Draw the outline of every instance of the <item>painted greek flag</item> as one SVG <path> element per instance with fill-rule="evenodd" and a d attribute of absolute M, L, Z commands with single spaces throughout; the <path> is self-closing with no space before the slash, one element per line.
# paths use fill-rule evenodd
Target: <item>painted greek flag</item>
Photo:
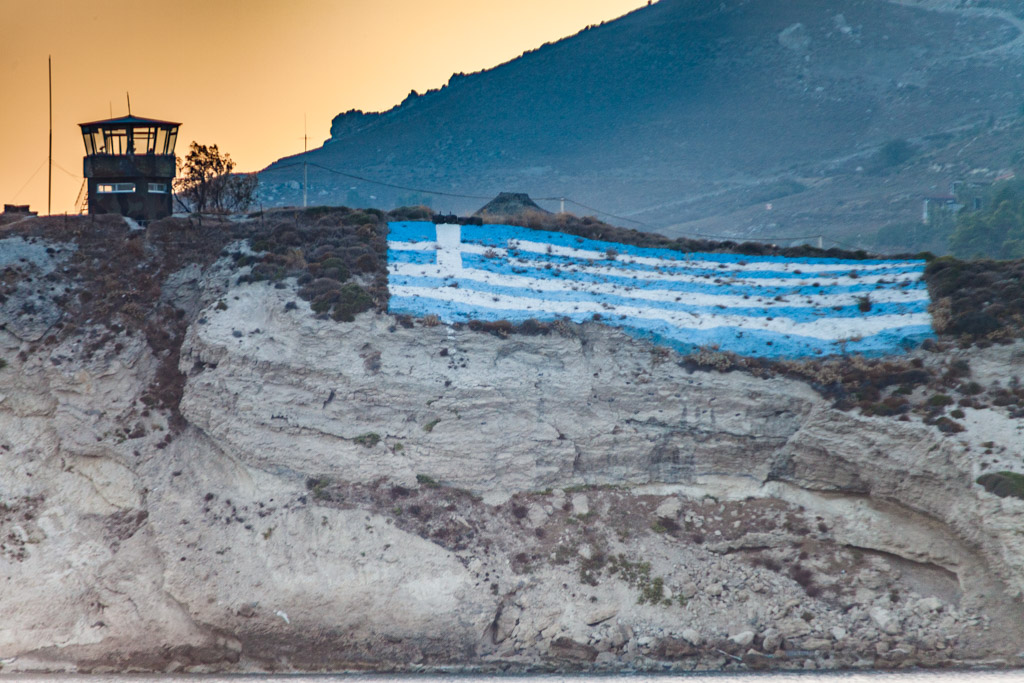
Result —
<path fill-rule="evenodd" d="M 532 318 L 544 322 L 566 317 L 576 322 L 597 320 L 685 352 L 704 346 L 751 356 L 782 358 L 857 353 L 876 356 L 903 352 L 934 335 L 928 310 L 929 299 L 923 278 L 923 260 L 852 260 L 680 252 L 586 239 L 567 234 L 502 225 L 465 226 L 424 222 L 397 222 L 389 224 L 388 263 L 391 313 L 418 315 L 436 314 L 444 323 L 506 320 L 516 323 Z"/>

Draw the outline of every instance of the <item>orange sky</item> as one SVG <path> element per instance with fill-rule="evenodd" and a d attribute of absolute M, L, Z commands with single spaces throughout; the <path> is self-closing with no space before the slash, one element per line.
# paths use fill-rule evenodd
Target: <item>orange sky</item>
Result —
<path fill-rule="evenodd" d="M 43 214 L 47 205 L 47 54 L 53 57 L 53 213 L 72 212 L 80 187 L 84 149 L 77 123 L 127 114 L 125 92 L 130 92 L 134 115 L 183 122 L 176 150 L 180 157 L 191 141 L 218 144 L 244 171 L 257 170 L 283 156 L 302 151 L 304 114 L 312 149 L 328 137 L 332 116 L 349 109 L 382 110 L 397 104 L 413 89 L 422 92 L 443 85 L 452 73 L 478 71 L 648 3 L 644 0 L 181 0 L 162 3 L 119 0 L 0 0 L 0 203 L 29 203 Z"/>

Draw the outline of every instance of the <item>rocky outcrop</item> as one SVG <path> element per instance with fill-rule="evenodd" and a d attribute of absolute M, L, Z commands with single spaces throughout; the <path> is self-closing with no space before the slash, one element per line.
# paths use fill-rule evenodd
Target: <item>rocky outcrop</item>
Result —
<path fill-rule="evenodd" d="M 1024 501 L 991 495 L 973 481 L 983 469 L 1020 459 L 1020 421 L 993 409 L 964 408 L 966 432 L 949 436 L 924 423 L 841 412 L 799 380 L 689 370 L 676 356 L 598 325 L 568 326 L 545 335 L 504 337 L 366 313 L 347 325 L 317 319 L 289 285 L 235 284 L 219 266 L 179 273 L 162 291 L 190 319 L 178 366 L 186 376 L 179 419 L 147 403 L 162 361 L 138 335 L 124 330 L 87 356 L 80 335 L 47 347 L 0 331 L 0 465 L 0 552 L 10 587 L 1 598 L 0 648 L 6 669 L 295 670 L 475 668 L 494 669 L 575 669 L 892 667 L 987 661 L 1019 666 L 1024 578 L 1019 520 Z M 1019 344 L 969 352 L 979 382 L 1020 361 Z"/>

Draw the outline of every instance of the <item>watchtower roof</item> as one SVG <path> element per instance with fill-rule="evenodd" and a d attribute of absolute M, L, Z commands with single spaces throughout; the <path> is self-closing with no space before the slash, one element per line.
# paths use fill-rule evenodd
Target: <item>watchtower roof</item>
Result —
<path fill-rule="evenodd" d="M 129 115 L 121 117 L 78 124 L 82 127 L 136 127 L 159 126 L 179 126 L 182 124 L 175 122 L 171 122 Z"/>

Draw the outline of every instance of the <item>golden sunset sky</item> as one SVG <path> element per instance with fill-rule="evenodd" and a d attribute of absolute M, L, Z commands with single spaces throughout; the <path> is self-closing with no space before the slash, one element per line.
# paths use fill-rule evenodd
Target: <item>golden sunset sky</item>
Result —
<path fill-rule="evenodd" d="M 496 66 L 540 45 L 573 34 L 591 24 L 610 20 L 648 3 L 644 0 L 185 0 L 162 2 L 113 0 L 0 0 L 0 203 L 29 203 L 42 214 L 46 212 L 48 123 L 47 55 L 53 59 L 53 213 L 71 212 L 80 189 L 84 148 L 77 124 L 127 114 L 126 92 L 130 93 L 133 115 L 182 122 L 176 152 L 182 157 L 191 141 L 217 145 L 236 161 L 238 171 L 257 171 L 280 157 L 303 151 L 304 116 L 312 149 L 328 138 L 332 116 L 350 109 L 385 110 L 400 102 L 413 89 L 421 92 L 444 85 L 452 73 L 476 71 Z"/>

